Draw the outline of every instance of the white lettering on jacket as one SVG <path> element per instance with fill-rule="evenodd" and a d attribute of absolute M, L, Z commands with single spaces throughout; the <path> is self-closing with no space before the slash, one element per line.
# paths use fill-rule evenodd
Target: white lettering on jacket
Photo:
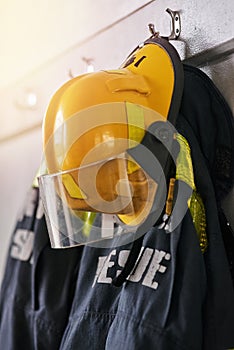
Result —
<path fill-rule="evenodd" d="M 28 230 L 22 229 L 17 229 L 17 230 L 14 235 L 10 254 L 12 258 L 17 259 L 23 261 L 28 261 L 31 256 L 33 247 L 34 237 L 34 232 Z"/>
<path fill-rule="evenodd" d="M 10 254 L 11 257 L 22 261 L 28 261 L 32 264 L 32 254 L 35 234 L 34 234 L 33 230 L 28 229 L 24 224 L 20 224 L 24 227 L 17 228 L 13 236 Z M 44 212 L 43 211 L 43 207 L 41 199 L 39 201 L 37 207 L 37 189 L 33 188 L 28 193 L 26 202 L 24 207 L 18 218 L 19 223 L 23 221 L 24 217 L 31 218 L 35 215 L 35 209 L 36 211 L 36 219 L 39 220 L 43 217 Z"/>
<path fill-rule="evenodd" d="M 163 274 L 166 272 L 168 265 L 167 261 L 170 261 L 171 257 L 171 254 L 162 250 L 155 249 L 147 247 L 142 247 L 142 248 L 132 273 L 128 276 L 127 280 L 131 282 L 140 283 L 144 286 L 151 288 L 155 290 L 158 288 L 159 284 L 157 278 L 159 274 Z M 121 268 L 123 268 L 127 260 L 130 250 L 123 250 L 117 253 L 117 249 L 113 249 L 108 256 L 103 256 L 99 257 L 95 276 L 94 281 L 92 287 L 94 287 L 96 283 L 102 283 L 111 284 L 114 277 L 119 275 L 121 272 Z"/>

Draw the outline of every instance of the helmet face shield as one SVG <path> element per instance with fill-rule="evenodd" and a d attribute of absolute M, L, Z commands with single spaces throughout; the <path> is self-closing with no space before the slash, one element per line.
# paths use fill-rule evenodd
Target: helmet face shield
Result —
<path fill-rule="evenodd" d="M 52 175 L 44 175 L 39 177 L 39 183 L 41 196 L 44 204 L 51 243 L 53 248 L 67 247 L 73 245 L 90 244 L 118 236 L 130 231 L 134 234 L 139 225 L 145 220 L 152 207 L 157 188 L 157 184 L 151 179 L 127 153 L 123 153 L 115 158 L 108 159 L 87 165 L 79 168 L 57 173 Z M 104 228 L 102 224 L 102 219 L 100 214 L 107 214 L 114 225 L 112 230 Z"/>
<path fill-rule="evenodd" d="M 165 124 L 165 118 L 151 109 L 132 104 L 120 102 L 100 105 L 82 111 L 65 121 L 58 120 L 54 131 L 44 145 L 44 170 L 39 178 L 40 191 L 45 210 L 51 243 L 52 247 L 58 248 L 84 244 L 95 244 L 99 241 L 99 246 L 107 245 L 101 241 L 118 236 L 119 244 L 131 240 L 138 229 L 145 221 L 151 211 L 155 209 L 155 201 L 160 178 L 160 193 L 166 192 L 166 182 L 163 175 L 163 170 L 156 157 L 145 147 L 140 144 L 149 126 L 156 122 Z M 153 174 L 157 174 L 156 178 L 137 162 L 137 158 L 132 157 L 130 150 L 137 149 L 137 145 L 146 148 L 146 158 L 150 160 L 150 167 Z M 106 229 L 103 224 L 103 216 L 111 221 L 112 229 Z M 161 199 L 162 204 L 166 198 Z M 141 147 L 139 152 L 143 153 Z M 120 238 L 125 234 L 125 238 Z"/>

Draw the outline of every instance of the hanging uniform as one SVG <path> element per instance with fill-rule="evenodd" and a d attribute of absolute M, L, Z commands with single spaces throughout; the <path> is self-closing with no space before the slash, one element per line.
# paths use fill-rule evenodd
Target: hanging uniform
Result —
<path fill-rule="evenodd" d="M 24 208 L 19 218 L 12 236 L 6 263 L 5 273 L 1 288 L 0 313 L 0 348 L 5 350 L 30 349 L 55 349 L 59 346 L 68 318 L 73 297 L 77 270 L 79 267 L 79 248 L 75 248 L 70 251 L 63 250 L 59 251 L 54 251 L 50 246 L 42 205 L 39 197 L 38 188 L 32 187 L 28 194 Z"/>
<path fill-rule="evenodd" d="M 207 76 L 196 68 L 185 66 L 185 85 L 184 94 L 177 123 L 177 130 L 188 139 L 191 149 L 196 187 L 204 202 L 206 213 L 208 247 L 203 255 L 189 211 L 185 216 L 181 224 L 170 235 L 155 227 L 144 236 L 141 251 L 133 271 L 121 287 L 115 287 L 112 282 L 122 270 L 131 249 L 131 245 L 109 250 L 85 247 L 83 254 L 72 308 L 67 328 L 62 341 L 60 349 L 128 349 L 193 350 L 224 350 L 234 346 L 234 303 L 231 277 L 218 216 L 217 198 L 222 199 L 233 184 L 233 158 L 229 157 L 230 162 L 224 170 L 217 163 L 229 154 L 233 154 L 233 133 L 231 113 L 222 97 Z M 211 134 L 216 134 L 212 142 L 207 136 L 207 124 Z M 217 128 L 217 124 L 222 125 L 223 134 Z"/>
<path fill-rule="evenodd" d="M 77 286 L 69 321 L 60 349 L 142 349 L 197 349 L 202 349 L 203 335 L 202 317 L 206 293 L 206 272 L 196 233 L 189 214 L 187 214 L 182 223 L 172 234 L 168 235 L 162 230 L 154 228 L 145 235 L 141 251 L 134 271 L 121 287 L 115 287 L 112 283 L 123 267 L 130 252 L 131 246 L 127 246 L 111 250 L 100 249 L 85 247 L 82 258 L 81 267 L 77 282 Z M 87 264 L 90 268 L 86 271 Z"/>

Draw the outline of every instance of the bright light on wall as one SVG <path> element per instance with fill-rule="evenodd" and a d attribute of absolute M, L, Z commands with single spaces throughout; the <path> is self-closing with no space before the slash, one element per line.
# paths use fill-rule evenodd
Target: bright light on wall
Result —
<path fill-rule="evenodd" d="M 82 57 L 82 59 L 86 64 L 86 71 L 87 73 L 91 73 L 94 72 L 94 67 L 93 63 L 94 59 L 92 58 L 90 58 Z"/>
<path fill-rule="evenodd" d="M 26 97 L 26 101 L 28 106 L 31 107 L 35 107 L 37 103 L 37 95 L 33 92 L 29 92 L 27 96 Z"/>
<path fill-rule="evenodd" d="M 38 101 L 38 97 L 36 93 L 33 89 L 21 89 L 18 93 L 15 100 L 15 105 L 16 103 L 17 108 L 24 109 L 36 109 L 37 107 Z"/>
<path fill-rule="evenodd" d="M 94 71 L 94 65 L 90 63 L 91 64 L 87 64 L 87 68 L 86 69 L 87 73 L 95 72 Z"/>

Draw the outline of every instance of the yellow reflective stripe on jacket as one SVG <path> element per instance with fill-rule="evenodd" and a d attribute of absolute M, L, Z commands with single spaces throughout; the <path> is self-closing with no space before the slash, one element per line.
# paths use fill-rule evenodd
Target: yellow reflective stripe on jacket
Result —
<path fill-rule="evenodd" d="M 204 204 L 202 199 L 199 193 L 197 192 L 194 180 L 193 167 L 191 155 L 190 147 L 186 139 L 181 135 L 177 133 L 176 138 L 179 143 L 180 147 L 180 151 L 177 159 L 176 170 L 176 179 L 183 181 L 189 185 L 193 190 L 191 197 L 188 202 L 188 206 L 193 220 L 194 225 L 198 235 L 200 247 L 203 254 L 206 250 L 208 245 L 206 230 L 206 216 Z"/>
<path fill-rule="evenodd" d="M 195 189 L 194 176 L 193 172 L 193 168 L 191 156 L 191 153 L 189 145 L 187 141 L 182 135 L 178 134 L 177 133 L 176 138 L 180 146 L 180 151 L 177 159 L 176 170 L 176 179 L 183 181 L 189 185 L 194 191 Z"/>

